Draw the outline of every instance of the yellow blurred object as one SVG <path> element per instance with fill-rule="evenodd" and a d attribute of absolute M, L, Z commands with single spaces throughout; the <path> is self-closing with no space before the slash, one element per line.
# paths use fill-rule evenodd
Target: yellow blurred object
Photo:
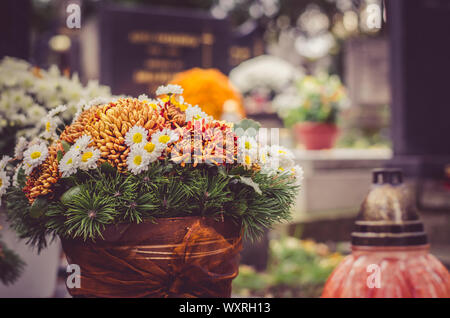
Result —
<path fill-rule="evenodd" d="M 216 69 L 208 69 L 195 68 L 176 74 L 170 82 L 172 84 L 178 84 L 184 88 L 183 96 L 186 102 L 193 105 L 199 105 L 203 111 L 217 119 L 221 121 L 225 102 L 232 100 L 236 102 L 236 111 L 241 118 L 245 118 L 245 112 L 242 101 L 242 97 L 238 91 L 233 86 L 226 75 L 225 75 Z"/>

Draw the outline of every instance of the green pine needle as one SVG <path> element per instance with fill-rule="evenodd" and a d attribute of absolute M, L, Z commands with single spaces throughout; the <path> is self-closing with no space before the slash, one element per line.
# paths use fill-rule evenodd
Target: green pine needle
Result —
<path fill-rule="evenodd" d="M 20 276 L 23 271 L 25 264 L 16 253 L 6 247 L 4 243 L 0 241 L 0 281 L 5 285 L 10 285 L 14 283 Z"/>
<path fill-rule="evenodd" d="M 121 223 L 139 223 L 166 217 L 205 216 L 217 218 L 230 217 L 243 226 L 245 238 L 255 240 L 276 223 L 290 219 L 290 210 L 295 201 L 298 190 L 291 175 L 282 174 L 275 177 L 246 170 L 241 167 L 231 166 L 215 167 L 204 164 L 193 168 L 190 164 L 183 167 L 166 162 L 152 162 L 148 170 L 137 176 L 127 173 L 121 174 L 114 170 L 101 168 L 87 172 L 80 171 L 76 175 L 61 180 L 58 190 L 48 206 L 47 211 L 38 218 L 31 217 L 28 201 L 20 188 L 12 188 L 6 195 L 8 215 L 10 221 L 21 237 L 28 238 L 30 243 L 41 248 L 46 245 L 46 237 L 50 234 L 70 238 L 81 238 L 85 240 L 94 240 L 101 237 L 106 225 Z M 58 200 L 65 192 L 70 192 L 62 201 Z M 238 176 L 245 177 L 246 182 L 239 181 Z M 81 189 L 73 192 L 74 187 Z"/>

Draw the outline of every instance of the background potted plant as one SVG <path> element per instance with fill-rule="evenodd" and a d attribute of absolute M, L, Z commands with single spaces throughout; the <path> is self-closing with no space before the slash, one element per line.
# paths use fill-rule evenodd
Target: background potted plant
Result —
<path fill-rule="evenodd" d="M 292 127 L 298 142 L 303 143 L 307 149 L 315 150 L 332 148 L 339 132 L 336 124 L 339 111 L 348 105 L 345 89 L 337 75 L 321 74 L 317 76 L 306 76 L 298 82 L 294 88 L 291 88 L 276 98 L 274 102 L 278 110 L 278 113 L 283 120 L 286 127 Z"/>
<path fill-rule="evenodd" d="M 83 106 L 71 124 L 59 135 L 53 130 L 47 144 L 38 138 L 26 146 L 22 160 L 11 159 L 9 163 L 16 164 L 13 186 L 8 189 L 6 196 L 8 219 L 21 236 L 40 248 L 45 247 L 49 235 L 60 236 L 70 264 L 79 264 L 81 271 L 81 288 L 68 289 L 73 296 L 85 297 L 226 297 L 231 295 L 231 281 L 237 274 L 241 238 L 256 238 L 274 223 L 288 219 L 302 176 L 302 169 L 294 164 L 292 155 L 288 150 L 278 146 L 261 146 L 250 136 L 237 137 L 231 124 L 217 121 L 208 116 L 197 106 L 188 105 L 179 95 L 183 89 L 175 84 L 157 89 L 158 100 L 152 100 L 143 95 L 138 98 L 123 98 L 106 101 L 97 99 Z"/>

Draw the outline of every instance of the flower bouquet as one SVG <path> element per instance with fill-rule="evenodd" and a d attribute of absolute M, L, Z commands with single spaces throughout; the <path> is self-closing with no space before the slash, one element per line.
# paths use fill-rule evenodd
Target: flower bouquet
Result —
<path fill-rule="evenodd" d="M 45 140 L 38 138 L 16 151 L 16 157 L 7 161 L 15 166 L 12 185 L 5 194 L 8 218 L 21 237 L 39 248 L 45 247 L 48 234 L 60 237 L 69 262 L 80 266 L 81 287 L 68 290 L 74 296 L 87 297 L 228 297 L 231 293 L 231 280 L 236 276 L 242 237 L 252 239 L 257 237 L 273 224 L 288 219 L 302 176 L 302 169 L 295 165 L 291 154 L 287 149 L 274 145 L 259 145 L 256 139 L 245 134 L 238 137 L 231 124 L 215 120 L 205 114 L 200 107 L 187 104 L 180 95 L 183 89 L 175 84 L 157 89 L 158 100 L 152 100 L 143 94 L 138 98 L 121 98 L 108 101 L 96 100 L 85 105 L 73 121 L 58 135 Z"/>
<path fill-rule="evenodd" d="M 298 82 L 297 86 L 294 90 L 288 91 L 276 97 L 274 104 L 280 117 L 283 119 L 286 127 L 294 127 L 298 141 L 304 143 L 307 149 L 320 149 L 331 148 L 334 144 L 338 131 L 336 124 L 339 111 L 348 105 L 345 89 L 339 78 L 335 75 L 321 74 L 317 76 L 307 76 Z"/>
<path fill-rule="evenodd" d="M 68 109 L 64 114 L 63 120 L 67 121 L 74 115 L 78 103 L 83 99 L 88 100 L 100 96 L 110 96 L 109 87 L 98 85 L 97 81 L 90 81 L 86 87 L 82 86 L 77 75 L 73 73 L 72 77 L 62 75 L 57 67 L 53 66 L 46 70 L 34 67 L 24 60 L 5 56 L 0 62 L 0 153 L 12 154 L 9 146 L 16 142 L 16 135 L 20 136 L 31 137 L 37 134 L 37 131 L 47 112 L 62 104 L 66 105 Z M 48 130 L 55 123 L 48 123 Z"/>

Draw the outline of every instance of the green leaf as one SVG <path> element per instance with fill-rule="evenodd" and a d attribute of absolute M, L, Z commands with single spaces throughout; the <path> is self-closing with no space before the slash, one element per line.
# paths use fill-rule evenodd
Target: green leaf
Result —
<path fill-rule="evenodd" d="M 69 143 L 63 140 L 61 142 L 65 153 L 66 153 L 70 150 L 71 146 Z"/>
<path fill-rule="evenodd" d="M 30 212 L 30 216 L 34 218 L 38 218 L 43 215 L 48 205 L 48 203 L 47 199 L 43 198 L 36 198 L 32 205 L 31 204 Z"/>
<path fill-rule="evenodd" d="M 262 195 L 262 192 L 258 184 L 253 181 L 252 178 L 248 177 L 246 177 L 240 176 L 240 182 L 253 188 L 257 194 Z"/>
<path fill-rule="evenodd" d="M 68 190 L 61 196 L 60 200 L 63 204 L 67 204 L 71 202 L 77 195 L 79 195 L 83 188 L 83 186 L 82 185 L 78 185 L 73 187 Z"/>
<path fill-rule="evenodd" d="M 58 150 L 57 154 L 57 158 L 58 164 L 60 162 L 63 157 L 63 154 L 61 150 Z"/>

